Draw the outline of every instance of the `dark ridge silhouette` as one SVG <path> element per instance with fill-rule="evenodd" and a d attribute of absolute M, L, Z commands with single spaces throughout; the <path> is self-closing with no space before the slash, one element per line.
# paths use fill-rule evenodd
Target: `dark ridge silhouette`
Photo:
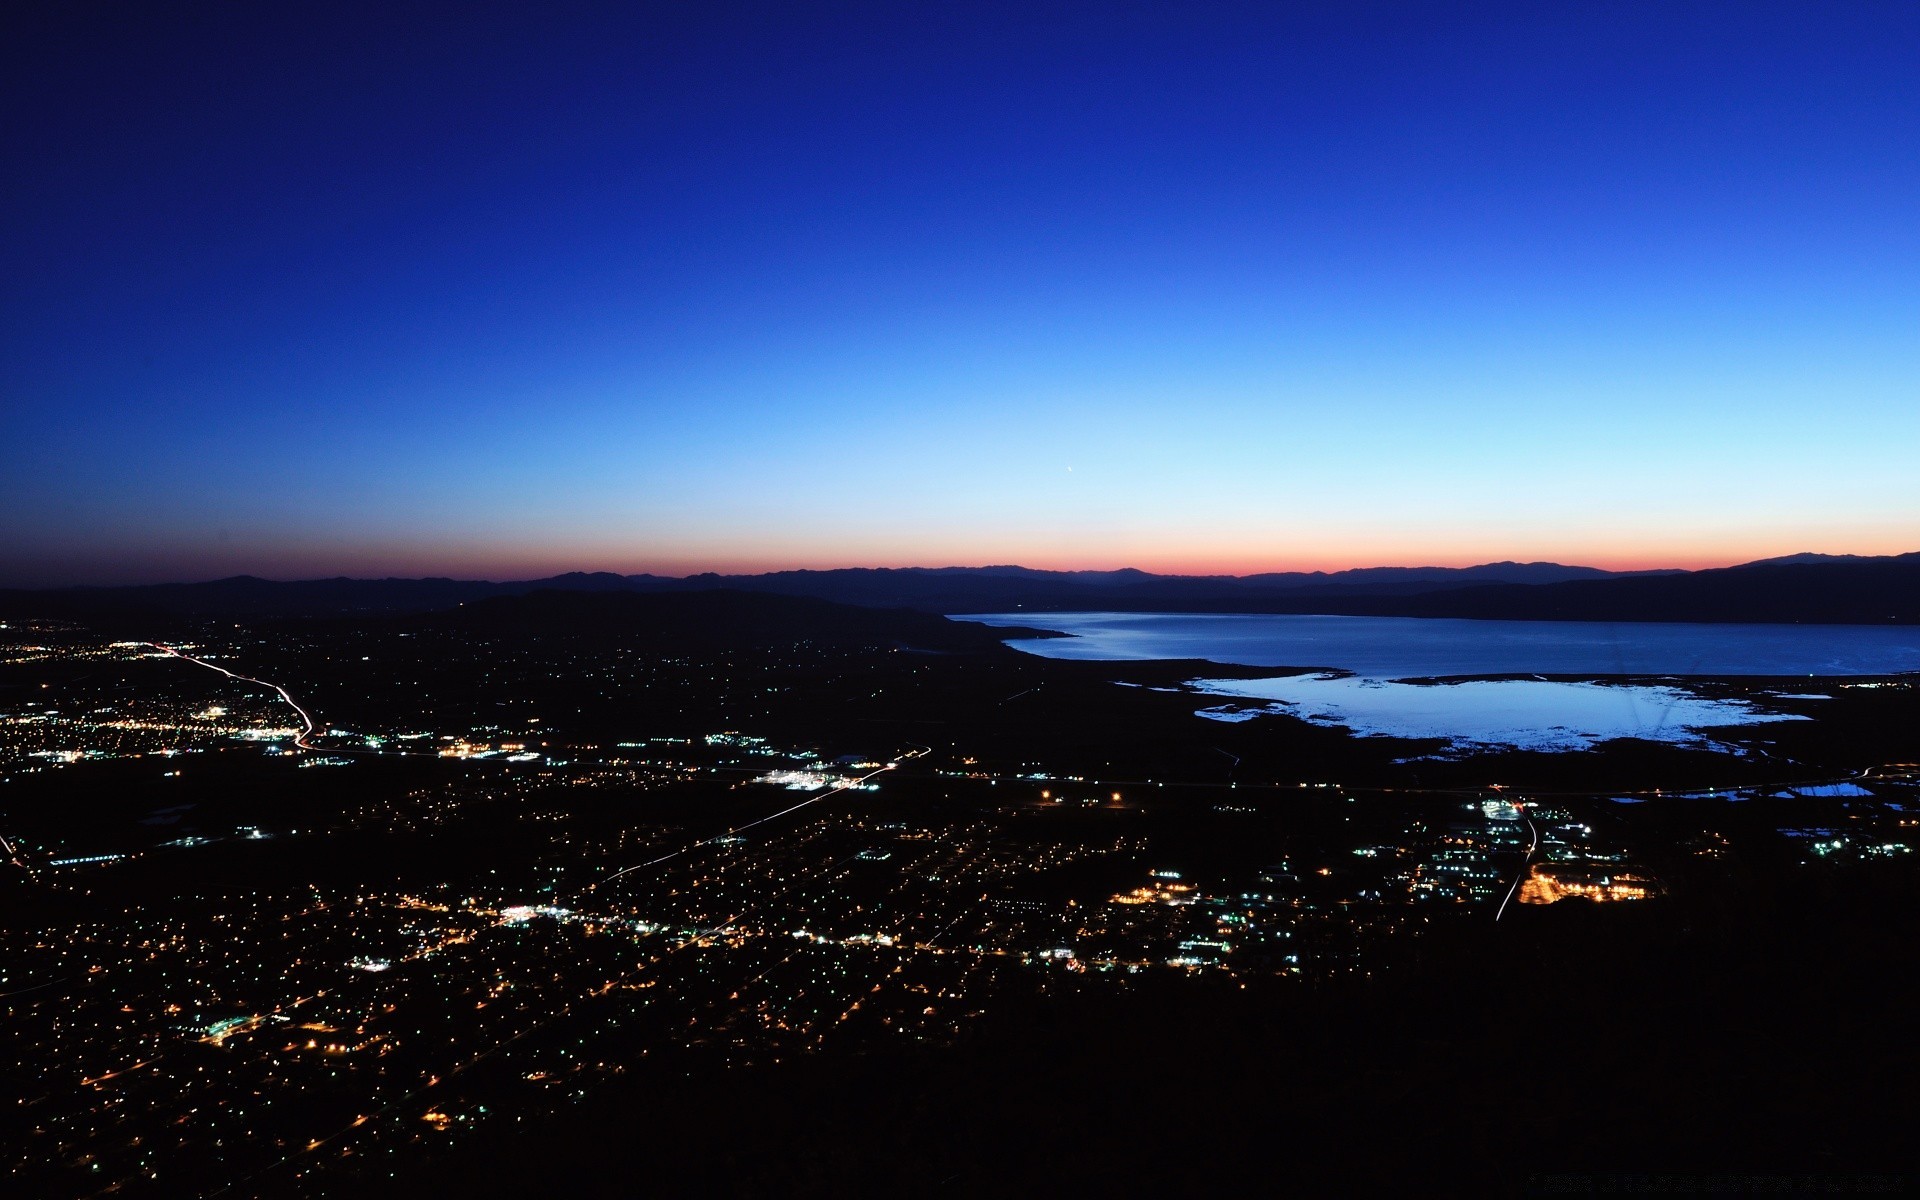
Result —
<path fill-rule="evenodd" d="M 812 596 L 848 603 L 906 607 L 949 613 L 998 611 L 1023 607 L 1057 611 L 1087 608 L 1150 611 L 1215 608 L 1255 611 L 1279 597 L 1318 595 L 1331 587 L 1337 594 L 1388 595 L 1494 583 L 1530 583 L 1611 576 L 1598 568 L 1504 562 L 1464 568 L 1420 567 L 1378 567 L 1331 573 L 1313 572 L 1269 573 L 1242 577 L 1157 575 L 1131 568 L 1112 571 L 1055 572 L 1008 566 L 977 568 L 857 568 L 787 571 L 748 576 L 699 575 L 685 583 Z"/>
<path fill-rule="evenodd" d="M 611 592 L 647 591 L 656 577 L 574 572 L 549 579 L 500 583 L 432 577 L 364 580 L 341 577 L 320 580 L 274 581 L 245 574 L 208 582 L 124 587 L 0 591 L 0 615 L 73 617 L 122 616 L 138 612 L 247 618 L 371 615 L 442 610 L 495 596 L 518 595 L 541 589 Z M 657 581 L 677 587 L 677 579 Z"/>
<path fill-rule="evenodd" d="M 1219 576 L 1164 576 L 1140 571 L 1052 572 L 1005 565 L 976 568 L 855 568 L 739 576 L 704 574 L 684 578 L 575 572 L 546 579 L 496 583 L 442 578 L 359 580 L 345 578 L 281 582 L 243 576 L 202 583 L 0 592 L 0 614 L 89 620 L 137 613 L 245 618 L 363 616 L 440 611 L 493 598 L 549 591 L 596 594 L 705 594 L 717 589 L 810 598 L 849 605 L 940 613 L 1077 610 L 1310 613 L 1557 620 L 1832 623 L 1920 623 L 1920 553 L 1878 558 L 1803 554 L 1736 567 L 1690 572 L 1610 573 L 1594 568 L 1545 563 L 1495 563 L 1467 568 L 1367 568 L 1341 572 Z"/>
<path fill-rule="evenodd" d="M 741 649 L 806 642 L 835 646 L 871 646 L 946 652 L 998 650 L 1006 631 L 911 610 L 860 607 L 807 598 L 720 589 L 654 594 L 549 590 L 486 599 L 442 612 L 400 619 L 410 624 L 472 633 L 592 641 L 615 639 L 625 646 L 670 652 L 701 649 Z"/>
<path fill-rule="evenodd" d="M 1770 623 L 1920 624 L 1920 552 L 1887 558 L 1750 564 L 1681 575 L 1568 582 L 1531 587 L 1493 586 L 1415 597 L 1380 609 L 1401 615 L 1544 620 L 1566 620 Z"/>
<path fill-rule="evenodd" d="M 1131 568 L 1109 571 L 1046 571 L 1014 566 L 800 570 L 751 575 L 703 574 L 682 578 L 575 571 L 545 579 L 501 582 L 440 578 L 328 579 L 275 582 L 246 574 L 202 583 L 0 591 L 0 614 L 86 617 L 135 611 L 230 617 L 292 617 L 436 611 L 496 596 L 519 595 L 538 590 L 641 592 L 709 591 L 718 588 L 802 596 L 872 607 L 899 607 L 946 613 L 1033 607 L 1041 609 L 1110 608 L 1165 611 L 1222 605 L 1255 611 L 1275 596 L 1399 595 L 1493 583 L 1536 583 L 1611 576 L 1597 568 L 1503 562 L 1465 568 L 1384 567 L 1329 573 L 1272 573 L 1250 576 L 1161 576 Z"/>

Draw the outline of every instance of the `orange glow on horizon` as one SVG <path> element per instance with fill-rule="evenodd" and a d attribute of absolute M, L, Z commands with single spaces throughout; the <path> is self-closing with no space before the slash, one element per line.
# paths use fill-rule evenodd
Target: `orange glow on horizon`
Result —
<path fill-rule="evenodd" d="M 978 568 L 1006 566 L 1057 572 L 1136 570 L 1157 575 L 1206 576 L 1244 576 L 1272 573 L 1332 573 L 1378 567 L 1464 568 L 1502 562 L 1548 562 L 1617 572 L 1715 569 L 1803 552 L 1807 549 L 1754 546 L 1720 551 L 1704 550 L 1658 555 L 1621 549 L 1607 552 L 1438 552 L 1368 556 L 1223 554 L 1194 557 L 1175 552 L 1113 558 L 1102 555 L 1048 555 L 986 552 L 944 554 L 856 556 L 769 552 L 763 555 L 729 554 L 695 558 L 650 558 L 612 553 L 584 555 L 582 559 L 556 559 L 548 555 L 499 558 L 489 556 L 427 572 L 496 580 L 536 578 L 578 571 L 682 577 L 701 574 L 746 575 L 786 571 L 827 571 L 847 569 Z M 1815 552 L 1869 556 L 1910 553 L 1913 547 L 1894 543 L 1884 547 L 1853 547 Z"/>
<path fill-rule="evenodd" d="M 1462 541 L 1355 539 L 1340 547 L 1323 543 L 1267 552 L 1218 543 L 1172 547 L 1142 538 L 1108 539 L 1067 547 L 1058 538 L 1030 538 L 981 549 L 978 544 L 943 537 L 904 547 L 892 539 L 852 539 L 835 547 L 770 538 L 760 545 L 737 538 L 703 545 L 690 538 L 663 545 L 615 545 L 610 537 L 578 537 L 531 545 L 513 538 L 490 544 L 477 539 L 430 545 L 397 540 L 350 548 L 291 545 L 267 547 L 155 546 L 127 556 L 115 566 L 49 563 L 8 586 L 50 587 L 204 581 L 245 574 L 278 580 L 441 577 L 498 581 L 537 579 L 575 572 L 682 577 L 707 573 L 727 575 L 799 570 L 1016 566 L 1049 571 L 1109 571 L 1130 568 L 1157 575 L 1232 576 L 1290 572 L 1335 572 L 1370 567 L 1467 567 L 1498 562 L 1547 562 L 1617 571 L 1716 568 L 1808 551 L 1871 556 L 1907 553 L 1920 544 L 1920 530 L 1874 530 L 1873 535 L 1842 539 L 1789 531 L 1772 537 L 1731 537 L 1713 542 L 1654 539 L 1636 546 L 1626 537 L 1568 538 L 1564 546 L 1466 544 Z"/>

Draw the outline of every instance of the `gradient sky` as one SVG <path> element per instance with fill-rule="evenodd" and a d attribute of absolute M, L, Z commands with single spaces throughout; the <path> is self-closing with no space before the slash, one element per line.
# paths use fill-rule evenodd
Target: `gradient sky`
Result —
<path fill-rule="evenodd" d="M 749 5 L 702 0 L 654 5 L 47 5 L 1 37 L 6 179 L 0 198 L 0 582 L 31 585 L 264 575 L 433 574 L 504 578 L 575 569 L 664 572 L 954 563 L 1229 571 L 1546 558 L 1611 566 L 1712 565 L 1801 550 L 1879 554 L 1920 549 L 1920 11 L 1910 2 L 1566 4 Z"/>

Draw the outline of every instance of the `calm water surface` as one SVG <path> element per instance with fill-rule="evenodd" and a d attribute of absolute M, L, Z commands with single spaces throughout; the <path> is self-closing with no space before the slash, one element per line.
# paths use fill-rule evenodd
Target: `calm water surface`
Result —
<path fill-rule="evenodd" d="M 1802 710 L 1825 695 L 1773 692 L 1753 701 L 1698 696 L 1684 686 L 1507 679 L 1418 684 L 1403 680 L 1496 675 L 1832 676 L 1879 675 L 1920 670 L 1920 631 L 1901 627 L 1516 622 L 1294 615 L 1088 613 L 990 614 L 960 618 L 992 624 L 1040 627 L 1076 635 L 1057 639 L 1010 639 L 1008 644 L 1040 656 L 1094 660 L 1199 659 L 1239 665 L 1320 668 L 1352 675 L 1297 675 L 1266 679 L 1194 679 L 1186 686 L 1230 701 L 1197 714 L 1213 720 L 1238 721 L 1275 713 L 1366 735 L 1447 739 L 1457 750 L 1509 747 L 1570 752 L 1622 737 L 1714 747 L 1713 729 L 1808 718 Z"/>
<path fill-rule="evenodd" d="M 1539 680 L 1475 680 L 1441 684 L 1419 684 L 1342 676 L 1297 675 L 1273 679 L 1191 681 L 1196 691 L 1235 699 L 1233 703 L 1199 711 L 1197 715 L 1220 721 L 1239 721 L 1265 714 L 1289 715 L 1315 724 L 1346 728 L 1355 734 L 1445 740 L 1456 748 L 1507 747 L 1554 752 L 1584 750 L 1605 741 L 1628 737 L 1700 748 L 1722 748 L 1714 733 L 1728 727 L 1809 719 L 1773 705 L 1695 695 L 1680 686 L 1627 685 Z"/>
<path fill-rule="evenodd" d="M 1247 666 L 1313 667 L 1346 671 L 1376 679 L 1516 674 L 1733 676 L 1874 675 L 1920 671 L 1920 628 L 1906 626 L 1740 625 L 1494 621 L 1305 615 L 1077 612 L 984 614 L 955 618 L 997 625 L 1024 625 L 1076 635 L 1068 639 L 1011 639 L 1011 646 L 1045 657 L 1100 660 L 1200 659 Z"/>

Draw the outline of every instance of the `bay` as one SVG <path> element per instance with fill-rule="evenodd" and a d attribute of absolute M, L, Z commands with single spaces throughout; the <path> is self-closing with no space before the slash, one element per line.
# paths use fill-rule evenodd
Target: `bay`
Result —
<path fill-rule="evenodd" d="M 953 619 L 1054 630 L 1072 637 L 1009 640 L 1016 648 L 1045 657 L 1109 661 L 1199 659 L 1235 665 L 1310 668 L 1350 672 L 1377 680 L 1500 675 L 1861 676 L 1920 671 L 1920 628 L 1910 626 L 1754 625 L 1501 621 L 1276 614 L 1200 614 L 1099 612 L 1037 613 L 1023 612 L 957 616 Z"/>
<path fill-rule="evenodd" d="M 1486 621 L 1303 615 L 1080 612 L 983 614 L 955 618 L 1059 631 L 1072 637 L 1008 639 L 1011 646 L 1047 658 L 1114 661 L 1195 659 L 1249 667 L 1285 667 L 1309 671 L 1263 679 L 1193 679 L 1185 687 L 1230 701 L 1195 714 L 1227 723 L 1278 714 L 1371 736 L 1446 740 L 1455 753 L 1506 747 L 1558 752 L 1585 749 L 1626 737 L 1706 748 L 1719 746 L 1713 732 L 1736 726 L 1809 719 L 1796 709 L 1826 696 L 1769 690 L 1747 699 L 1700 696 L 1684 684 L 1688 677 L 1877 676 L 1920 670 L 1920 631 L 1909 627 L 1806 625 L 1733 625 Z M 1621 681 L 1621 676 L 1666 677 L 1660 684 Z M 1486 677 L 1517 676 L 1579 676 L 1578 680 Z"/>

